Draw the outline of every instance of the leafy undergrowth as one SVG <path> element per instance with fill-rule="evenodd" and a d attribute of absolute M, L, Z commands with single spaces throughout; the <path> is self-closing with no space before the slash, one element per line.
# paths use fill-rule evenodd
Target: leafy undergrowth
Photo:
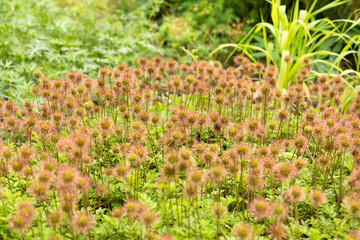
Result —
<path fill-rule="evenodd" d="M 93 80 L 78 72 L 69 72 L 64 79 L 49 79 L 36 70 L 33 77 L 39 78 L 40 85 L 32 88 L 35 102 L 25 101 L 21 108 L 11 101 L 1 101 L 2 141 L 0 146 L 1 172 L 1 236 L 5 239 L 251 239 L 359 239 L 360 196 L 358 192 L 360 185 L 359 156 L 360 142 L 360 93 L 356 95 L 346 115 L 338 110 L 346 88 L 341 77 L 319 76 L 315 80 L 310 76 L 311 60 L 304 57 L 302 67 L 296 76 L 297 84 L 284 90 L 277 90 L 277 69 L 273 66 L 264 66 L 260 63 L 252 63 L 245 56 L 235 56 L 236 66 L 223 69 L 218 61 L 212 63 L 201 61 L 187 65 L 171 60 L 139 58 L 137 69 L 119 63 L 115 69 L 103 68 L 99 69 L 97 79 Z M 284 61 L 291 62 L 291 57 L 287 56 Z"/>
<path fill-rule="evenodd" d="M 122 62 L 133 65 L 140 56 L 152 57 L 156 55 L 162 55 L 190 62 L 192 57 L 184 55 L 182 48 L 191 50 L 196 48 L 193 53 L 202 58 L 206 57 L 208 53 L 222 42 L 237 41 L 242 37 L 242 25 L 238 22 L 231 25 L 228 21 L 236 18 L 229 9 L 222 8 L 222 2 L 202 4 L 202 7 L 190 6 L 185 8 L 186 15 L 177 16 L 171 13 L 159 12 L 164 6 L 168 6 L 165 1 L 151 0 L 117 1 L 87 0 L 0 0 L 0 98 L 8 99 L 20 102 L 24 98 L 29 98 L 29 89 L 35 84 L 31 73 L 37 69 L 47 73 L 50 78 L 59 78 L 63 76 L 70 70 L 82 72 L 88 76 L 96 77 L 96 70 L 103 66 L 113 67 L 115 63 Z M 225 50 L 214 57 L 226 56 L 229 52 Z"/>

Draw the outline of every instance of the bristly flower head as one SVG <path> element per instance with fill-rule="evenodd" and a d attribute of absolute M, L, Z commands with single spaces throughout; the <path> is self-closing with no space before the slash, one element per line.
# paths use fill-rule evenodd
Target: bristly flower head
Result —
<path fill-rule="evenodd" d="M 104 137 L 109 137 L 110 132 L 111 132 L 113 127 L 113 123 L 110 119 L 104 118 L 97 120 L 97 126 L 100 131 Z"/>
<path fill-rule="evenodd" d="M 184 149 L 181 149 L 179 154 L 180 154 L 181 159 L 186 160 L 191 160 L 192 158 L 192 153 L 191 149 L 187 148 L 182 148 Z"/>
<path fill-rule="evenodd" d="M 146 226 L 146 228 L 150 228 L 151 227 L 155 224 L 158 219 L 158 215 L 153 211 L 144 211 L 140 216 L 140 222 Z"/>
<path fill-rule="evenodd" d="M 284 192 L 284 198 L 290 203 L 296 203 L 304 201 L 306 194 L 303 188 L 298 186 L 292 186 L 292 187 Z"/>
<path fill-rule="evenodd" d="M 172 164 L 166 164 L 161 168 L 160 172 L 161 170 L 161 175 L 163 178 L 168 180 L 169 181 L 175 180 L 174 179 L 176 175 L 177 171 L 177 170 L 176 166 Z"/>
<path fill-rule="evenodd" d="M 22 161 L 27 162 L 28 162 L 32 159 L 35 154 L 35 151 L 33 147 L 31 146 L 25 146 L 21 148 L 20 147 L 18 154 L 18 155 Z"/>
<path fill-rule="evenodd" d="M 137 215 L 137 210 L 138 210 L 137 206 L 137 202 L 135 201 L 129 201 L 125 202 L 125 203 L 123 207 L 124 211 L 128 217 L 135 218 Z"/>
<path fill-rule="evenodd" d="M 303 136 L 297 136 L 297 137 L 293 139 L 293 145 L 295 149 L 302 150 L 306 149 L 308 146 L 308 140 Z"/>
<path fill-rule="evenodd" d="M 271 237 L 271 239 L 278 240 L 286 239 L 286 237 L 288 233 L 282 224 L 278 223 L 274 223 L 276 224 L 272 224 L 269 228 L 269 234 Z"/>
<path fill-rule="evenodd" d="M 50 226 L 54 228 L 55 229 L 59 227 L 62 223 L 63 221 L 63 217 L 60 211 L 56 211 L 54 212 L 48 213 L 47 216 L 47 221 L 49 225 Z"/>
<path fill-rule="evenodd" d="M 272 214 L 271 214 L 275 219 L 278 222 L 282 220 L 286 220 L 287 219 L 289 210 L 288 209 L 286 205 L 286 204 L 279 202 L 272 204 Z"/>
<path fill-rule="evenodd" d="M 3 105 L 3 111 L 10 114 L 11 115 L 15 115 L 15 112 L 16 114 L 18 110 L 18 106 L 15 102 L 11 101 L 6 101 Z"/>
<path fill-rule="evenodd" d="M 96 187 L 95 191 L 97 195 L 104 196 L 109 193 L 109 189 L 106 185 L 102 184 L 98 184 Z"/>
<path fill-rule="evenodd" d="M 281 121 L 287 121 L 287 120 L 289 116 L 288 111 L 286 110 L 280 110 L 277 115 L 277 118 Z"/>
<path fill-rule="evenodd" d="M 192 183 L 188 183 L 184 186 L 183 191 L 183 193 L 185 197 L 189 199 L 193 199 L 197 197 L 199 194 L 199 187 L 196 185 Z"/>
<path fill-rule="evenodd" d="M 22 201 L 18 203 L 18 211 L 9 221 L 9 228 L 14 231 L 18 232 L 22 232 L 29 228 L 31 225 L 34 219 L 35 213 L 35 207 L 26 201 Z"/>
<path fill-rule="evenodd" d="M 318 207 L 326 202 L 327 198 L 324 192 L 323 192 L 319 190 L 311 190 L 309 194 L 309 200 L 311 204 L 317 207 Z"/>
<path fill-rule="evenodd" d="M 138 164 L 141 164 L 145 162 L 148 156 L 148 152 L 146 148 L 143 146 L 133 146 L 130 150 L 130 154 L 134 154 L 137 155 L 138 159 L 137 157 Z"/>
<path fill-rule="evenodd" d="M 270 157 L 266 157 L 265 159 L 264 157 L 262 164 L 263 164 L 263 168 L 269 172 L 272 173 L 274 172 L 274 168 L 276 165 L 276 160 L 275 162 L 274 158 Z"/>
<path fill-rule="evenodd" d="M 271 213 L 271 206 L 269 202 L 265 199 L 263 198 L 259 198 L 254 200 L 250 203 L 250 210 L 254 217 L 258 219 L 262 219 L 270 215 Z"/>
<path fill-rule="evenodd" d="M 204 174 L 199 170 L 194 170 L 190 172 L 189 172 L 187 176 L 187 181 L 196 185 L 200 186 L 205 183 L 205 181 Z"/>
<path fill-rule="evenodd" d="M 178 64 L 177 61 L 173 60 L 171 60 L 166 63 L 166 67 L 170 73 L 172 73 L 176 72 L 178 68 Z"/>
<path fill-rule="evenodd" d="M 345 151 L 351 148 L 353 143 L 353 142 L 350 136 L 347 135 L 349 134 L 342 133 L 344 134 L 339 134 L 336 138 L 336 144 L 335 146 L 341 151 Z"/>
<path fill-rule="evenodd" d="M 293 59 L 292 59 L 291 55 L 286 55 L 284 56 L 284 60 L 287 64 L 291 63 Z"/>
<path fill-rule="evenodd" d="M 297 172 L 299 172 L 307 166 L 307 161 L 305 159 L 301 158 L 298 158 L 294 160 L 294 165 L 296 169 Z"/>
<path fill-rule="evenodd" d="M 256 119 L 248 119 L 246 123 L 247 130 L 248 130 L 250 134 L 255 135 L 259 131 L 261 127 L 261 123 Z"/>
<path fill-rule="evenodd" d="M 22 233 L 23 232 L 31 226 L 31 222 L 30 224 L 26 217 L 20 214 L 14 214 L 9 220 L 9 224 L 8 222 L 9 228 L 9 229 L 13 231 Z"/>
<path fill-rule="evenodd" d="M 328 156 L 324 155 L 319 156 L 316 160 L 316 162 L 317 166 L 324 169 L 328 167 L 328 165 L 329 167 L 331 163 L 331 159 Z"/>
<path fill-rule="evenodd" d="M 215 218 L 222 219 L 227 213 L 227 208 L 224 206 L 220 204 L 215 204 L 212 209 L 213 214 L 217 217 Z"/>
<path fill-rule="evenodd" d="M 130 169 L 127 165 L 123 163 L 119 163 L 118 165 L 114 167 L 113 172 L 114 176 L 117 178 L 119 178 L 125 180 L 128 175 L 130 171 Z"/>
<path fill-rule="evenodd" d="M 76 213 L 75 216 L 73 216 L 71 220 L 71 224 L 75 232 L 84 234 L 84 235 L 88 234 L 91 230 L 93 226 L 94 222 L 93 217 L 87 212 L 79 212 L 81 213 Z"/>
<path fill-rule="evenodd" d="M 27 201 L 24 200 L 24 201 L 19 202 L 17 205 L 18 213 L 24 216 L 29 219 L 33 220 L 35 216 L 35 207 Z"/>
<path fill-rule="evenodd" d="M 217 182 L 221 182 L 223 180 L 226 175 L 226 170 L 223 166 L 219 165 L 211 167 L 208 171 L 208 176 L 210 180 L 210 181 Z"/>
<path fill-rule="evenodd" d="M 76 187 L 77 182 L 79 174 L 78 169 L 75 167 L 69 166 L 65 166 L 60 169 L 57 177 L 56 184 L 57 189 L 61 192 L 69 192 L 73 191 Z"/>
<path fill-rule="evenodd" d="M 180 159 L 178 153 L 176 152 L 170 152 L 166 154 L 164 158 L 164 161 L 167 163 L 172 164 L 176 164 L 178 163 Z"/>
<path fill-rule="evenodd" d="M 302 62 L 303 60 L 303 64 L 306 66 L 309 66 L 312 62 L 311 58 L 307 57 L 303 57 Z"/>
<path fill-rule="evenodd" d="M 253 237 L 253 231 L 249 224 L 243 223 L 245 224 L 240 224 L 235 227 L 232 232 L 232 235 L 235 236 L 236 239 L 241 240 L 251 240 Z"/>
<path fill-rule="evenodd" d="M 257 158 L 251 158 L 247 160 L 247 168 L 249 169 L 249 173 L 254 174 L 258 174 L 262 172 L 262 167 L 263 165 L 261 164 L 261 160 Z"/>
<path fill-rule="evenodd" d="M 345 196 L 343 203 L 345 208 L 349 214 L 356 217 L 360 217 L 360 194 L 358 193 L 354 192 Z"/>
<path fill-rule="evenodd" d="M 214 164 L 212 163 L 216 162 L 217 158 L 217 154 L 213 153 L 215 152 L 209 151 L 207 151 L 202 154 L 202 160 L 204 164 L 209 165 Z"/>
<path fill-rule="evenodd" d="M 60 198 L 61 201 L 60 208 L 69 215 L 73 215 L 74 213 L 75 208 L 77 205 L 79 198 L 78 199 L 78 194 L 73 191 L 74 192 L 65 192 L 61 193 Z"/>
<path fill-rule="evenodd" d="M 125 213 L 123 208 L 121 207 L 116 207 L 112 210 L 111 215 L 114 218 L 120 219 L 124 217 Z"/>
<path fill-rule="evenodd" d="M 91 186 L 91 179 L 87 176 L 79 176 L 77 179 L 77 189 L 83 194 L 85 194 L 90 190 Z"/>
<path fill-rule="evenodd" d="M 30 188 L 30 195 L 36 199 L 36 200 L 40 202 L 46 200 L 50 192 L 48 185 L 44 184 L 46 183 L 34 183 Z"/>
<path fill-rule="evenodd" d="M 249 59 L 243 55 L 238 55 L 234 57 L 234 61 L 236 65 L 240 66 L 243 65 L 247 65 L 247 64 L 249 61 Z"/>
<path fill-rule="evenodd" d="M 252 149 L 251 145 L 246 144 L 242 143 L 240 144 L 235 146 L 236 150 L 236 151 L 238 155 L 241 159 L 245 159 L 249 154 L 251 154 Z"/>
<path fill-rule="evenodd" d="M 259 190 L 263 188 L 265 183 L 261 175 L 257 173 L 252 173 L 250 174 L 249 174 L 246 180 L 248 186 L 251 191 L 254 191 Z"/>
<path fill-rule="evenodd" d="M 47 171 L 51 173 L 55 171 L 57 167 L 57 163 L 51 158 L 48 158 L 41 160 L 40 165 L 40 169 L 39 176 L 42 171 Z"/>

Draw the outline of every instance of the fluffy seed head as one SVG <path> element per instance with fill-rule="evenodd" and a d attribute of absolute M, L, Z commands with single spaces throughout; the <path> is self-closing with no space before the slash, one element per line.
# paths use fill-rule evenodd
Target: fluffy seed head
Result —
<path fill-rule="evenodd" d="M 298 186 L 292 186 L 290 189 L 286 190 L 284 194 L 284 198 L 289 202 L 292 203 L 296 203 L 300 202 L 304 200 L 306 196 L 306 194 L 303 188 Z"/>
<path fill-rule="evenodd" d="M 227 208 L 224 206 L 220 204 L 215 204 L 212 209 L 213 214 L 217 217 L 216 218 L 220 219 L 224 217 L 225 216 L 227 212 Z"/>
<path fill-rule="evenodd" d="M 91 187 L 91 181 L 89 177 L 85 176 L 80 176 L 77 178 L 77 182 L 76 186 L 79 191 L 83 194 L 87 193 Z"/>
<path fill-rule="evenodd" d="M 183 193 L 185 197 L 189 199 L 193 199 L 198 196 L 199 192 L 199 189 L 197 185 L 191 183 L 187 183 L 183 189 Z"/>
<path fill-rule="evenodd" d="M 236 239 L 241 240 L 251 240 L 253 236 L 253 232 L 251 226 L 245 223 L 244 224 L 240 224 L 235 227 L 232 232 L 232 235 L 235 236 Z"/>
<path fill-rule="evenodd" d="M 219 165 L 218 166 L 214 166 L 209 169 L 208 175 L 211 181 L 218 182 L 222 181 L 226 175 L 226 170 L 223 166 Z"/>
<path fill-rule="evenodd" d="M 251 173 L 253 174 L 249 174 L 246 180 L 246 182 L 248 186 L 251 191 L 254 191 L 262 189 L 264 186 L 264 181 L 260 174 L 256 173 Z"/>
<path fill-rule="evenodd" d="M 120 207 L 116 207 L 112 210 L 111 215 L 113 217 L 119 219 L 123 218 L 123 217 L 125 214 L 124 209 Z"/>
<path fill-rule="evenodd" d="M 201 185 L 205 182 L 203 173 L 199 170 L 194 170 L 189 173 L 188 172 L 187 181 L 188 181 L 196 185 Z"/>
<path fill-rule="evenodd" d="M 158 219 L 158 215 L 153 211 L 145 211 L 147 212 L 143 212 L 140 216 L 140 222 L 146 226 L 146 228 L 150 228 L 151 227 L 155 224 Z"/>
<path fill-rule="evenodd" d="M 43 183 L 36 183 L 32 185 L 31 185 L 30 189 L 30 193 L 32 197 L 34 197 L 37 201 L 41 201 L 46 200 L 47 197 L 50 192 L 47 185 Z"/>
<path fill-rule="evenodd" d="M 327 199 L 325 193 L 319 190 L 311 190 L 309 194 L 309 200 L 311 204 L 317 207 L 325 203 Z"/>
<path fill-rule="evenodd" d="M 123 163 L 119 163 L 113 170 L 113 173 L 115 177 L 120 178 L 124 180 L 128 175 L 130 170 L 128 166 L 127 165 Z"/>
<path fill-rule="evenodd" d="M 79 212 L 81 213 L 76 213 L 71 220 L 71 224 L 74 229 L 75 232 L 84 234 L 85 235 L 89 233 L 93 225 L 93 219 L 91 215 L 87 212 Z"/>
<path fill-rule="evenodd" d="M 24 232 L 28 227 L 29 229 L 30 225 L 28 221 L 25 216 L 24 216 L 20 214 L 16 214 L 10 218 L 9 223 L 9 229 L 10 229 L 15 232 Z"/>
<path fill-rule="evenodd" d="M 295 176 L 294 167 L 292 164 L 286 163 L 282 163 L 284 164 L 278 164 L 276 168 L 276 176 L 279 180 L 283 182 L 288 180 L 289 179 L 293 178 Z"/>
<path fill-rule="evenodd" d="M 263 198 L 259 198 L 254 200 L 250 203 L 250 210 L 253 215 L 258 219 L 262 219 L 270 215 L 271 213 L 271 206 L 269 202 Z"/>
<path fill-rule="evenodd" d="M 345 208 L 349 214 L 356 217 L 360 217 L 360 194 L 358 193 L 353 192 L 345 196 L 343 203 L 344 203 Z"/>
<path fill-rule="evenodd" d="M 278 240 L 286 239 L 286 237 L 288 233 L 282 224 L 278 223 L 274 223 L 276 224 L 272 224 L 269 228 L 269 234 L 273 240 Z"/>
<path fill-rule="evenodd" d="M 286 220 L 288 216 L 288 213 L 289 211 L 287 207 L 284 203 L 278 202 L 272 204 L 272 214 L 271 214 L 276 220 L 278 223 L 281 220 Z"/>
<path fill-rule="evenodd" d="M 319 167 L 324 168 L 328 167 L 331 163 L 331 159 L 329 157 L 325 155 L 323 155 L 319 156 L 316 160 L 316 163 Z"/>
<path fill-rule="evenodd" d="M 52 212 L 47 215 L 47 221 L 49 225 L 55 229 L 59 227 L 62 223 L 63 219 L 62 215 L 60 211 L 54 211 L 56 212 Z"/>

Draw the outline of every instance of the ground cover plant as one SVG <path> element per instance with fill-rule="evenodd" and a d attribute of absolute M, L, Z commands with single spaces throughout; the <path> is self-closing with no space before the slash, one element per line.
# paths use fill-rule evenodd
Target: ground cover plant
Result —
<path fill-rule="evenodd" d="M 64 79 L 51 79 L 38 70 L 32 74 L 40 82 L 30 90 L 36 100 L 19 105 L 10 100 L 0 100 L 1 132 L 0 156 L 1 192 L 1 236 L 5 239 L 271 239 L 359 239 L 360 196 L 359 190 L 360 176 L 360 92 L 356 93 L 347 113 L 340 111 L 342 97 L 347 88 L 341 76 L 320 75 L 315 78 L 310 75 L 312 60 L 306 57 L 302 58 L 302 65 L 295 77 L 296 84 L 283 90 L 277 87 L 278 68 L 272 65 L 265 66 L 242 55 L 234 57 L 234 66 L 223 68 L 220 62 L 195 61 L 188 64 L 156 57 L 149 59 L 141 56 L 134 67 L 121 63 L 114 68 L 100 68 L 96 78 L 92 79 L 82 73 L 69 71 Z M 283 60 L 291 64 L 292 57 L 288 55 Z"/>
<path fill-rule="evenodd" d="M 176 14 L 162 8 L 169 6 L 165 1 L 159 0 L 144 1 L 140 0 L 124 1 L 96 0 L 0 0 L 0 98 L 10 99 L 19 102 L 29 97 L 30 88 L 36 83 L 32 77 L 32 72 L 37 69 L 47 72 L 50 78 L 62 78 L 70 68 L 95 78 L 97 69 L 103 66 L 114 67 L 115 63 L 122 62 L 129 64 L 134 64 L 139 56 L 151 57 L 159 55 L 190 62 L 192 58 L 184 53 L 183 48 L 196 52 L 197 56 L 203 58 L 221 43 L 230 41 L 239 41 L 242 35 L 242 26 L 237 17 L 231 14 L 231 8 L 225 9 L 221 1 L 214 4 L 194 4 L 182 8 L 186 14 L 180 13 Z M 228 51 L 224 50 L 216 56 L 221 60 L 220 55 Z"/>

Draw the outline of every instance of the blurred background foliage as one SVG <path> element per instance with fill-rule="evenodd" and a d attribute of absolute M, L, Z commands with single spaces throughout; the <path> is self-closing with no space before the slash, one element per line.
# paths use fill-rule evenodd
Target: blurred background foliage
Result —
<path fill-rule="evenodd" d="M 190 62 L 195 55 L 200 59 L 208 59 L 209 53 L 224 43 L 239 42 L 255 24 L 262 20 L 271 22 L 271 4 L 264 0 L 219 0 L 215 1 L 195 0 L 50 0 L 0 0 L 0 98 L 11 99 L 19 101 L 26 99 L 30 88 L 34 83 L 32 72 L 38 68 L 51 78 L 63 78 L 68 71 L 80 71 L 94 78 L 99 67 L 106 66 L 114 66 L 121 62 L 133 64 L 139 56 L 152 57 L 156 55 L 177 59 L 184 62 Z M 318 18 L 327 17 L 333 19 L 354 17 L 357 13 L 356 9 L 360 8 L 360 1 L 352 0 L 338 8 L 330 9 L 320 14 Z M 224 48 L 216 52 L 211 58 L 223 61 L 228 57 L 232 50 Z M 291 13 L 295 1 L 287 0 L 281 2 L 287 6 L 287 10 Z M 300 0 L 301 8 L 305 8 L 314 1 L 311 0 Z M 329 2 L 328 0 L 318 0 L 316 7 L 320 8 Z"/>

